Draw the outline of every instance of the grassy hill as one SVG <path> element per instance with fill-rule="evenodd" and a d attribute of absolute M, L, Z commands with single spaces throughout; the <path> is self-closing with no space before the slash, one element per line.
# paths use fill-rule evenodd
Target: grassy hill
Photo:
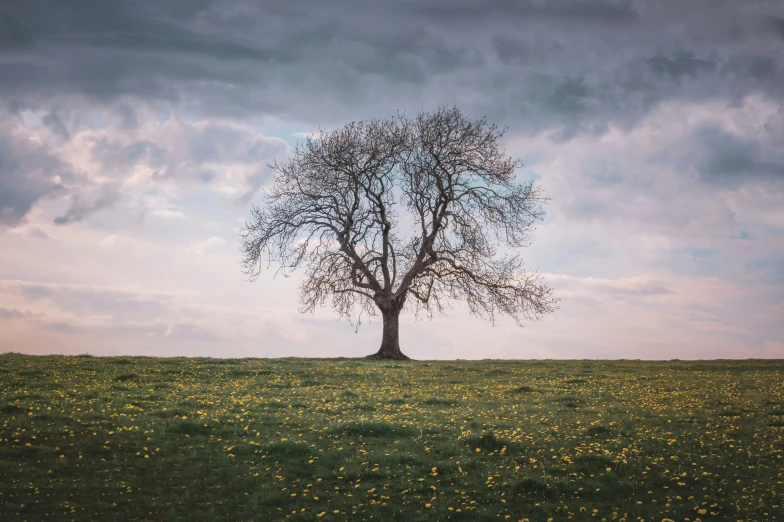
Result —
<path fill-rule="evenodd" d="M 0 519 L 5 520 L 497 520 L 686 520 L 784 520 L 784 361 L 647 362 L 571 361 L 391 362 L 341 359 L 317 360 L 42 357 L 0 354 Z"/>

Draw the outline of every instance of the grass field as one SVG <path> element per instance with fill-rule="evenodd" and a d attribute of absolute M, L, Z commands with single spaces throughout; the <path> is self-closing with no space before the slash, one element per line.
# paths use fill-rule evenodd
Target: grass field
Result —
<path fill-rule="evenodd" d="M 622 520 L 631 521 L 784 520 L 784 361 L 648 362 L 569 361 L 385 362 L 358 360 L 251 360 L 64 357 L 38 357 L 0 354 L 0 520 L 478 520 Z"/>

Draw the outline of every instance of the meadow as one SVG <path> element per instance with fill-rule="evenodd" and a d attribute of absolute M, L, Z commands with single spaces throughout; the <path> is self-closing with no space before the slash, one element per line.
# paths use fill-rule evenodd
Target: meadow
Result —
<path fill-rule="evenodd" d="M 639 361 L 378 361 L 347 359 L 222 359 L 32 356 L 0 354 L 0 520 L 310 520 L 633 521 L 784 520 L 784 361 L 643 362 Z"/>

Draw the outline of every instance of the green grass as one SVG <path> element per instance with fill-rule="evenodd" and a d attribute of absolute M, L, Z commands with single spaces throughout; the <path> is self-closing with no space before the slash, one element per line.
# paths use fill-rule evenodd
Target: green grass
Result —
<path fill-rule="evenodd" d="M 358 360 L 247 360 L 68 357 L 40 357 L 0 354 L 0 520 L 459 520 L 620 520 L 633 521 L 784 520 L 784 361 L 646 362 L 569 361 L 389 362 Z"/>

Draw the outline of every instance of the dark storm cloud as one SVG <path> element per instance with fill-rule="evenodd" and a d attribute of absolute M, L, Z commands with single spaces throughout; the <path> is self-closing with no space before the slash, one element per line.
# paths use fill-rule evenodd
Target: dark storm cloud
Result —
<path fill-rule="evenodd" d="M 562 1 L 526 1 L 510 2 L 502 0 L 481 1 L 463 0 L 438 0 L 427 2 L 418 2 L 405 7 L 411 12 L 426 15 L 430 20 L 447 19 L 455 22 L 464 23 L 489 18 L 520 21 L 527 20 L 534 20 L 538 22 L 581 23 L 594 23 L 606 26 L 621 24 L 636 24 L 640 19 L 633 2 L 627 0 L 584 2 L 578 0 Z"/>
<path fill-rule="evenodd" d="M 776 60 L 770 57 L 752 54 L 741 54 L 729 58 L 725 65 L 727 73 L 749 78 L 756 80 L 767 80 L 775 77 L 777 70 L 777 64 Z"/>
<path fill-rule="evenodd" d="M 70 133 L 61 119 L 55 111 L 53 111 L 43 117 L 42 122 L 55 134 L 65 140 L 70 140 Z"/>
<path fill-rule="evenodd" d="M 702 147 L 700 160 L 698 166 L 700 173 L 707 182 L 736 185 L 749 181 L 775 181 L 784 184 L 784 154 L 775 147 L 765 148 L 757 141 L 736 135 L 716 126 L 701 128 L 696 134 L 695 141 Z"/>
<path fill-rule="evenodd" d="M 774 2 L 490 1 L 481 0 L 367 3 L 349 0 L 327 4 L 297 1 L 277 2 L 150 2 L 55 1 L 29 0 L 0 8 L 1 87 L 18 97 L 71 92 L 104 101 L 127 95 L 168 100 L 198 112 L 241 118 L 261 114 L 273 114 L 318 124 L 461 101 L 465 108 L 532 131 L 564 126 L 566 137 L 582 131 L 603 132 L 608 121 L 631 124 L 662 100 L 683 97 L 691 99 L 746 95 L 757 91 L 781 100 L 781 56 L 774 44 L 782 42 L 783 10 Z"/>
<path fill-rule="evenodd" d="M 771 16 L 766 18 L 769 27 L 772 32 L 777 35 L 784 41 L 784 16 Z"/>
<path fill-rule="evenodd" d="M 18 225 L 37 201 L 42 198 L 59 192 L 62 188 L 53 180 L 54 176 L 65 172 L 65 166 L 55 157 L 51 155 L 43 148 L 30 141 L 3 132 L 5 127 L 0 126 L 0 227 Z"/>
<path fill-rule="evenodd" d="M 691 53 L 687 51 L 680 51 L 671 57 L 665 56 L 657 56 L 647 59 L 647 63 L 653 70 L 659 74 L 675 77 L 680 77 L 685 75 L 696 76 L 700 74 L 712 72 L 716 69 L 716 63 L 710 60 L 698 59 Z"/>
<path fill-rule="evenodd" d="M 93 187 L 88 179 L 77 180 L 45 150 L 36 161 L 51 161 L 33 184 L 32 168 L 23 164 L 9 174 L 0 169 L 0 225 L 18 224 L 37 200 L 60 189 L 49 181 L 56 172 L 67 186 L 72 205 L 56 222 L 70 224 L 117 203 L 117 189 L 139 165 L 151 171 L 151 180 L 181 184 L 228 184 L 215 164 L 234 162 L 252 164 L 236 181 L 234 201 L 246 205 L 271 174 L 262 164 L 285 153 L 275 145 L 227 123 L 190 126 L 176 141 L 165 128 L 158 141 L 143 133 L 128 140 L 145 122 L 166 120 L 172 108 L 189 121 L 205 118 L 246 120 L 269 115 L 304 127 L 333 126 L 349 120 L 391 115 L 396 110 L 412 112 L 454 102 L 471 115 L 483 115 L 517 133 L 546 133 L 552 140 L 568 140 L 582 134 L 603 135 L 612 125 L 628 130 L 664 102 L 724 101 L 737 104 L 753 95 L 780 105 L 784 99 L 783 7 L 773 2 L 670 1 L 522 1 L 442 0 L 365 3 L 354 0 L 320 3 L 291 0 L 284 2 L 160 1 L 28 0 L 0 6 L 0 96 L 13 112 L 28 106 L 40 111 L 52 143 L 66 143 L 78 134 L 79 106 L 103 109 L 111 132 L 83 138 L 111 185 Z M 705 132 L 693 135 L 695 153 L 691 163 L 707 183 L 779 179 L 782 162 L 755 138 Z M 580 197 L 572 213 L 583 217 L 600 216 L 609 208 L 601 199 Z"/>

